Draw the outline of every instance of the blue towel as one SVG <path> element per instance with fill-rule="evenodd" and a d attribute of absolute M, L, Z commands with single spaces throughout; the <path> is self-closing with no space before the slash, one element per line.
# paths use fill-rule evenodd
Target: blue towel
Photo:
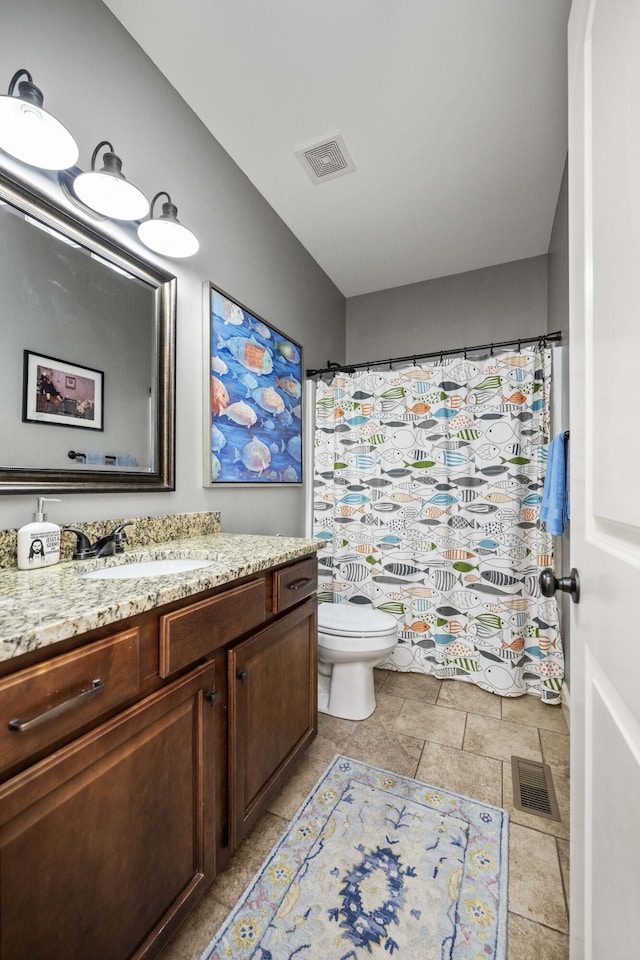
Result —
<path fill-rule="evenodd" d="M 570 514 L 569 493 L 569 464 L 568 435 L 563 432 L 556 437 L 550 444 L 542 500 L 540 510 L 540 518 L 545 522 L 547 531 L 554 536 L 560 536 L 564 531 Z"/>

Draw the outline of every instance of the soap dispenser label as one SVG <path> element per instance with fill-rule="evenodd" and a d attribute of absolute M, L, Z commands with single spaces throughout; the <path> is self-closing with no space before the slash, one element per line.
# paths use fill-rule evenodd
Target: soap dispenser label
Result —
<path fill-rule="evenodd" d="M 29 539 L 29 545 L 27 559 L 31 566 L 45 565 L 50 556 L 58 553 L 59 549 L 59 533 L 56 531 L 39 531 L 30 534 Z"/>

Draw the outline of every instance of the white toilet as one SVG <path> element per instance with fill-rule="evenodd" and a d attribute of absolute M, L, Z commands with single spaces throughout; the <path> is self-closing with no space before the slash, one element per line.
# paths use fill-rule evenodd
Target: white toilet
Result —
<path fill-rule="evenodd" d="M 375 710 L 373 668 L 392 652 L 397 643 L 397 620 L 390 615 L 367 606 L 344 603 L 320 603 L 318 609 L 318 708 L 320 712 L 351 720 L 364 720 Z"/>

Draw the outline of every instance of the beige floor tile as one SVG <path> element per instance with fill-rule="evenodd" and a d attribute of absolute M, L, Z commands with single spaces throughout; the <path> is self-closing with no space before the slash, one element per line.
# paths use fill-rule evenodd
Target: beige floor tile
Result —
<path fill-rule="evenodd" d="M 438 680 L 428 675 L 375 670 L 377 708 L 372 717 L 359 723 L 319 714 L 319 736 L 246 840 L 162 953 L 159 960 L 198 960 L 220 925 L 335 754 L 340 753 L 405 776 L 414 776 L 427 783 L 506 808 L 510 812 L 509 941 L 507 960 L 568 960 L 567 909 L 569 886 L 569 827 L 568 732 L 561 709 L 543 704 L 536 697 L 499 698 L 470 684 Z M 560 824 L 513 810 L 510 758 L 513 754 L 550 763 L 563 819 Z"/>
<path fill-rule="evenodd" d="M 357 728 L 357 722 L 334 717 L 323 713 L 318 713 L 318 735 L 310 746 L 306 756 L 319 760 L 330 761 L 335 755 L 347 752 L 347 745 L 350 738 Z"/>
<path fill-rule="evenodd" d="M 273 847 L 281 837 L 288 825 L 288 821 L 280 817 L 267 812 L 260 818 L 221 872 L 215 879 L 210 889 L 213 897 L 221 903 L 232 908 Z"/>
<path fill-rule="evenodd" d="M 228 907 L 216 900 L 210 888 L 179 929 L 172 939 L 158 956 L 157 960 L 199 960 L 214 935 L 226 918 L 229 911 Z"/>
<path fill-rule="evenodd" d="M 426 741 L 416 775 L 416 779 L 467 796 L 485 803 L 502 806 L 502 763 L 497 760 L 468 753 L 458 749 Z"/>
<path fill-rule="evenodd" d="M 396 732 L 426 740 L 455 747 L 462 747 L 465 728 L 466 714 L 461 711 L 434 705 L 430 703 L 406 700 L 395 723 L 393 728 Z"/>
<path fill-rule="evenodd" d="M 569 960 L 569 937 L 564 934 L 532 922 L 510 912 L 508 919 L 508 960 Z"/>
<path fill-rule="evenodd" d="M 568 839 L 570 834 L 570 797 L 569 780 L 561 775 L 561 771 L 551 767 L 552 778 L 561 817 L 560 821 L 551 820 L 531 813 L 524 812 L 515 808 L 513 802 L 513 787 L 511 769 L 511 764 L 504 762 L 503 767 L 503 805 L 508 811 L 512 822 L 564 839 Z"/>
<path fill-rule="evenodd" d="M 564 933 L 568 932 L 568 926 L 562 881 L 556 846 L 554 838 L 511 822 L 509 829 L 509 863 L 508 904 L 511 912 Z"/>
<path fill-rule="evenodd" d="M 562 772 L 563 776 L 568 777 L 570 770 L 570 740 L 569 735 L 544 729 L 540 729 L 540 735 L 544 761 L 555 769 Z"/>
<path fill-rule="evenodd" d="M 568 840 L 558 839 L 556 841 L 561 869 L 566 901 L 568 905 L 570 902 L 570 849 Z"/>
<path fill-rule="evenodd" d="M 291 819 L 296 813 L 298 809 L 317 781 L 327 768 L 327 763 L 305 755 L 298 763 L 292 775 L 279 791 L 271 800 L 268 805 L 268 811 L 286 819 Z"/>
<path fill-rule="evenodd" d="M 374 678 L 374 688 L 376 691 L 380 689 L 385 682 L 390 672 L 384 669 L 374 668 L 373 674 Z"/>
<path fill-rule="evenodd" d="M 510 761 L 512 754 L 532 760 L 542 760 L 538 729 L 509 721 L 496 719 L 473 714 L 468 714 L 463 749 L 472 752 L 502 760 Z"/>
<path fill-rule="evenodd" d="M 308 749 L 306 756 L 315 760 L 327 763 L 337 754 L 342 754 L 348 752 L 343 744 L 342 748 L 337 748 L 335 743 L 328 739 L 318 735 L 311 744 Z"/>
<path fill-rule="evenodd" d="M 472 683 L 452 680 L 443 680 L 437 702 L 437 706 L 445 706 L 468 712 L 499 718 L 501 717 L 501 697 L 484 690 Z"/>
<path fill-rule="evenodd" d="M 425 702 L 436 703 L 442 681 L 428 674 L 393 671 L 389 671 L 384 686 L 384 693 L 391 695 Z"/>
<path fill-rule="evenodd" d="M 328 739 L 333 740 L 337 745 L 346 742 L 355 730 L 357 726 L 358 721 L 354 721 L 336 717 L 323 713 L 318 713 L 318 733 Z"/>
<path fill-rule="evenodd" d="M 551 705 L 543 703 L 538 696 L 525 695 L 517 698 L 502 698 L 502 719 L 539 727 L 563 733 L 569 733 L 561 705 Z"/>
<path fill-rule="evenodd" d="M 386 691 L 386 686 L 376 694 L 376 707 L 372 715 L 360 723 L 375 725 L 381 725 L 389 728 L 393 726 L 399 715 L 405 700 L 401 697 L 389 695 Z"/>
<path fill-rule="evenodd" d="M 348 755 L 352 758 L 403 776 L 414 777 L 423 748 L 423 740 L 388 729 L 381 725 L 369 725 L 361 723 L 349 743 Z"/>

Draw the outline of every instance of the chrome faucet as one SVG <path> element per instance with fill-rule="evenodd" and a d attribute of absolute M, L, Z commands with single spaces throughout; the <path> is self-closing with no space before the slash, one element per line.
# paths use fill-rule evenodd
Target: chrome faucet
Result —
<path fill-rule="evenodd" d="M 95 543 L 91 544 L 89 538 L 81 531 L 68 527 L 63 527 L 64 531 L 76 534 L 77 538 L 77 548 L 73 555 L 73 559 L 86 559 L 98 557 L 102 557 L 124 552 L 124 547 L 127 537 L 124 527 L 134 524 L 132 520 L 119 525 L 110 533 L 98 539 Z"/>

